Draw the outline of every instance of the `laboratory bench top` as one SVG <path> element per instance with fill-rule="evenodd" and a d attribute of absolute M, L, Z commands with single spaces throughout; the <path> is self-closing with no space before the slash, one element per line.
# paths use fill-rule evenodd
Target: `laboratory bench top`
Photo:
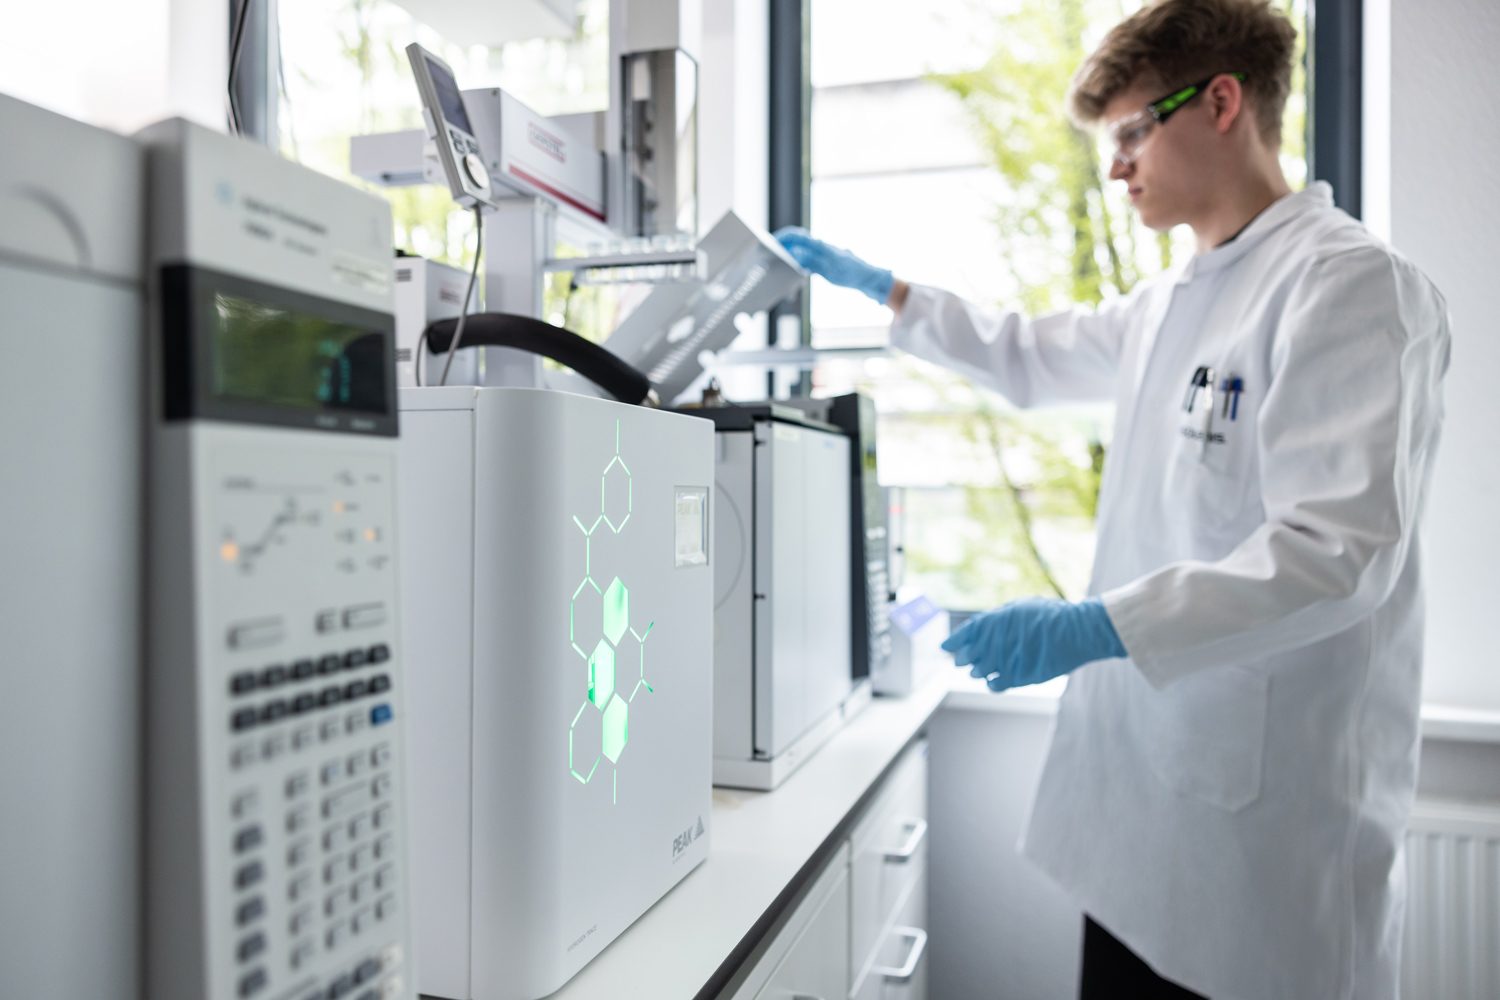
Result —
<path fill-rule="evenodd" d="M 1064 679 L 996 695 L 963 671 L 949 668 L 936 673 L 923 688 L 904 698 L 876 698 L 774 792 L 715 788 L 713 795 L 710 856 L 557 993 L 558 1000 L 709 1000 L 718 996 L 755 957 L 841 842 L 889 769 L 940 708 L 1047 716 L 1055 714 Z M 1500 713 L 1423 706 L 1422 719 L 1425 737 L 1500 744 Z"/>

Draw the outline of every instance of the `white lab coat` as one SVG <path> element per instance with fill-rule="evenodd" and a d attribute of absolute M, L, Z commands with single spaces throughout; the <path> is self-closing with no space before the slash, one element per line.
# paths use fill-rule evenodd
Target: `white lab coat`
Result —
<path fill-rule="evenodd" d="M 1116 301 L 1035 320 L 984 311 L 940 290 L 915 285 L 891 332 L 894 346 L 962 372 L 1022 406 L 1115 399 L 1116 431 L 1104 470 L 1093 581 L 1131 657 L 1085 665 L 1067 683 L 1022 850 L 1158 972 L 1214 999 L 1396 997 L 1403 908 L 1402 834 L 1415 788 L 1423 610 L 1417 531 L 1442 417 L 1440 384 L 1450 357 L 1446 304 L 1424 275 L 1333 206 L 1328 185 L 1317 183 L 1272 205 L 1234 239 Z M 1211 366 L 1217 384 L 1183 409 L 1197 367 Z M 1237 395 L 1219 391 L 1225 377 L 1242 380 Z"/>

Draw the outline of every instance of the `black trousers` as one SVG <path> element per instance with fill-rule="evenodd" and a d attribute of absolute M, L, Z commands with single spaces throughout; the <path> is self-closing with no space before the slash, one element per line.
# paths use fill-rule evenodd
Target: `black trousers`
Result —
<path fill-rule="evenodd" d="M 1200 995 L 1159 976 L 1142 960 L 1103 927 L 1085 914 L 1079 996 L 1079 1000 L 1207 1000 Z"/>

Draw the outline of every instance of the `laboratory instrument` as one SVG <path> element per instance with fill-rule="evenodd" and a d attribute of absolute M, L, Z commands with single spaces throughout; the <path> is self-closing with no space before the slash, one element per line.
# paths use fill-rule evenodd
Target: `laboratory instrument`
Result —
<path fill-rule="evenodd" d="M 0 94 L 0 334 L 9 371 L 0 399 L 0 625 L 6 692 L 0 703 L 0 888 L 0 963 L 6 996 L 135 997 L 139 995 L 141 744 L 142 417 L 144 157 L 136 143 Z"/>
<path fill-rule="evenodd" d="M 891 587 L 888 570 L 887 502 L 879 480 L 876 438 L 877 416 L 874 398 L 857 392 L 833 397 L 791 399 L 784 402 L 839 428 L 850 438 L 851 622 L 852 678 L 856 681 L 882 673 L 891 655 L 891 638 L 888 611 Z"/>
<path fill-rule="evenodd" d="M 940 644 L 950 635 L 950 615 L 926 596 L 919 594 L 890 609 L 891 653 L 880 668 L 872 672 L 872 683 L 875 694 L 905 696 L 918 689 L 943 664 L 951 660 Z"/>
<path fill-rule="evenodd" d="M 690 410 L 713 421 L 718 439 L 714 472 L 719 504 L 715 522 L 714 625 L 714 784 L 761 789 L 775 788 L 870 700 L 869 679 L 854 683 L 851 674 L 849 439 L 838 427 L 815 420 L 796 408 L 761 403 Z"/>
<path fill-rule="evenodd" d="M 458 1000 L 531 1000 L 556 991 L 708 855 L 713 709 L 714 426 L 694 417 L 567 392 L 509 387 L 451 386 L 402 390 L 402 586 L 412 666 L 414 861 L 421 994 Z"/>
<path fill-rule="evenodd" d="M 469 274 L 444 263 L 414 256 L 397 256 L 393 262 L 397 384 L 402 387 L 417 385 L 418 365 L 423 381 L 435 381 L 445 360 L 441 353 L 431 351 L 423 341 L 422 334 L 431 320 L 458 317 L 469 282 Z M 480 359 L 477 351 L 460 351 L 449 374 L 450 384 L 473 384 L 478 378 L 474 369 Z M 482 299 L 477 288 L 470 297 L 469 310 L 471 314 L 482 311 Z M 471 342 L 466 327 L 465 342 Z"/>
<path fill-rule="evenodd" d="M 174 119 L 139 134 L 149 156 L 151 210 L 149 247 L 151 384 L 147 710 L 146 994 L 154 999 L 415 997 L 407 881 L 405 678 L 397 570 L 395 391 L 389 205 L 381 200 L 240 140 Z"/>
<path fill-rule="evenodd" d="M 447 64 L 417 43 L 410 43 L 406 51 L 422 103 L 422 110 L 428 137 L 433 143 L 454 201 L 465 208 L 493 205 L 491 178 L 453 72 Z"/>

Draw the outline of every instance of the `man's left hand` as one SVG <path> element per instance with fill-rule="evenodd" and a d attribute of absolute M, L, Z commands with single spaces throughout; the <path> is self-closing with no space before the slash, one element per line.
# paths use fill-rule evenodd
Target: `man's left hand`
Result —
<path fill-rule="evenodd" d="M 971 676 L 984 679 L 992 691 L 1039 683 L 1067 673 L 1088 662 L 1128 655 L 1099 597 L 1093 597 L 1077 603 L 1042 597 L 1022 598 L 992 611 L 974 615 L 942 643 L 943 649 L 953 653 L 958 666 L 971 666 Z"/>

